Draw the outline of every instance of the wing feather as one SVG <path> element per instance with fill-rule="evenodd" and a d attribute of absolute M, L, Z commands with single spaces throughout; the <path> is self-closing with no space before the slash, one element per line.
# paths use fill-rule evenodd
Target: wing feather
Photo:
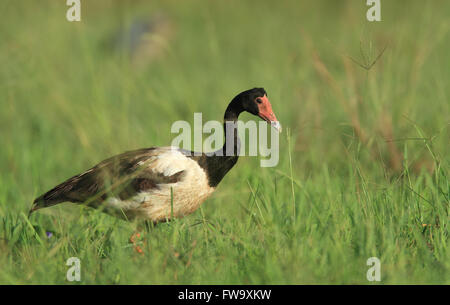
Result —
<path fill-rule="evenodd" d="M 40 208 L 51 206 L 66 201 L 78 203 L 85 203 L 89 205 L 96 206 L 109 197 L 114 196 L 123 200 L 131 197 L 142 191 L 148 191 L 152 189 L 157 189 L 163 184 L 177 183 L 183 178 L 185 171 L 185 167 L 182 160 L 187 158 L 176 149 L 169 147 L 162 148 L 151 148 L 129 151 L 105 160 L 83 173 L 70 178 L 34 200 L 31 212 Z"/>

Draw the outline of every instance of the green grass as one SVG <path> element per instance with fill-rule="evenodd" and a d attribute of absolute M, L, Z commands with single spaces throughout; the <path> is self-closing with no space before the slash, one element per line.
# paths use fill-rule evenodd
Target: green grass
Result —
<path fill-rule="evenodd" d="M 0 211 L 0 284 L 66 284 L 67 258 L 74 256 L 81 259 L 81 284 L 167 284 L 294 284 L 317 283 L 366 284 L 367 258 L 380 257 L 382 284 L 450 283 L 448 231 L 450 196 L 449 172 L 450 74 L 450 29 L 448 1 L 382 1 L 382 22 L 367 23 L 365 1 L 218 1 L 100 1 L 82 0 L 82 22 L 67 23 L 65 1 L 9 1 L 0 2 Z M 237 92 L 263 85 L 285 130 L 280 139 L 280 162 L 276 168 L 261 168 L 257 157 L 243 157 L 199 210 L 188 217 L 142 231 L 142 254 L 137 253 L 127 241 L 139 224 L 125 222 L 96 211 L 67 204 L 39 211 L 28 220 L 26 215 L 34 198 L 65 179 L 114 154 L 137 148 L 169 145 L 174 135 L 170 133 L 171 124 L 178 119 L 193 122 L 193 112 L 203 112 L 203 120 L 221 120 L 227 103 Z M 115 51 L 110 42 L 114 33 L 138 16 L 144 17 L 162 14 L 169 22 L 168 28 L 152 38 L 156 54 L 144 64 L 132 63 L 126 54 Z M 373 62 L 386 46 L 384 53 L 368 71 L 358 66 Z M 45 231 L 55 232 L 52 238 L 45 237 Z M 241 119 L 255 119 L 246 113 Z"/>

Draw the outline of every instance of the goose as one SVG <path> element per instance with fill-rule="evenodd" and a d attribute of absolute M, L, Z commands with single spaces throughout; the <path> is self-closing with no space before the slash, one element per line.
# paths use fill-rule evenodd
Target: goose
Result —
<path fill-rule="evenodd" d="M 246 111 L 266 121 L 280 133 L 282 128 L 274 113 L 266 92 L 263 88 L 254 88 L 240 93 L 233 98 L 226 109 L 224 116 L 224 122 L 225 142 L 222 148 L 212 153 L 196 153 L 176 147 L 157 147 L 145 148 L 126 152 L 106 159 L 84 172 L 68 179 L 37 198 L 33 202 L 30 213 L 42 208 L 50 207 L 63 202 L 69 202 L 86 205 L 126 220 L 139 219 L 156 223 L 163 222 L 176 218 L 181 218 L 192 213 L 211 195 L 227 173 L 231 170 L 238 160 L 240 145 L 236 127 L 230 129 L 237 121 L 240 113 Z M 226 145 L 231 141 L 232 145 Z"/>

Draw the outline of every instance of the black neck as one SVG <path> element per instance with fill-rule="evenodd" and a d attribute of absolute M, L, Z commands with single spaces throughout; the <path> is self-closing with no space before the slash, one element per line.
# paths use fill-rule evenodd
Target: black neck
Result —
<path fill-rule="evenodd" d="M 240 113 L 244 111 L 240 100 L 234 99 L 228 106 L 225 112 L 224 117 L 224 132 L 225 140 L 222 149 L 217 152 L 222 151 L 222 157 L 230 157 L 236 161 L 232 164 L 236 163 L 240 152 L 240 141 L 238 136 L 237 127 L 237 123 Z"/>
<path fill-rule="evenodd" d="M 230 102 L 224 114 L 224 129 L 225 141 L 222 148 L 214 152 L 203 155 L 201 159 L 198 160 L 199 164 L 204 168 L 208 176 L 210 186 L 213 187 L 217 186 L 230 169 L 235 165 L 239 157 L 240 143 L 237 131 L 237 121 L 240 113 L 244 111 L 240 100 L 235 99 Z"/>

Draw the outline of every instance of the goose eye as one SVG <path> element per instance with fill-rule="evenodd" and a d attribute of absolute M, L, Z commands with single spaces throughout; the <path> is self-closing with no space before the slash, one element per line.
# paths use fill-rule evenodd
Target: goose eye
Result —
<path fill-rule="evenodd" d="M 259 98 L 257 98 L 256 101 L 259 105 L 260 104 L 262 103 L 262 100 Z"/>

